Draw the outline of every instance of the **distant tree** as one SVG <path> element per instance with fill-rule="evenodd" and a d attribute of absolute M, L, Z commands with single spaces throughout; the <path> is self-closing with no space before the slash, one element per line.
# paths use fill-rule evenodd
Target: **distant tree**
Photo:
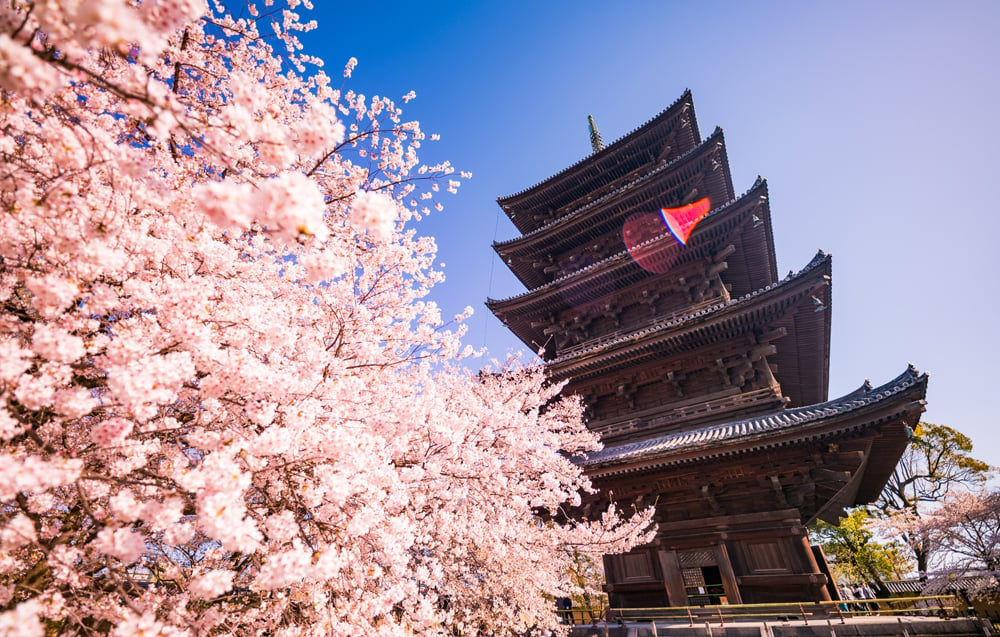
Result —
<path fill-rule="evenodd" d="M 873 512 L 886 523 L 886 529 L 897 531 L 912 553 L 921 577 L 926 575 L 932 545 L 923 528 L 914 522 L 925 513 L 928 506 L 941 501 L 955 491 L 966 490 L 984 485 L 992 470 L 989 464 L 972 456 L 973 443 L 969 437 L 950 427 L 921 422 L 917 426 L 910 444 L 873 507 Z"/>
<path fill-rule="evenodd" d="M 950 571 L 986 570 L 993 572 L 1000 570 L 1000 489 L 983 489 L 969 492 L 957 492 L 947 497 L 937 509 L 919 519 L 924 534 L 933 538 L 935 547 L 946 554 L 944 566 Z"/>
<path fill-rule="evenodd" d="M 820 521 L 811 530 L 813 540 L 821 545 L 826 555 L 831 558 L 831 566 L 835 578 L 852 582 L 864 582 L 870 584 L 879 596 L 888 596 L 889 592 L 884 582 L 888 579 L 899 579 L 912 569 L 912 564 L 907 555 L 906 546 L 900 541 L 879 541 L 870 526 L 871 513 L 864 507 L 852 510 L 837 526 Z"/>
<path fill-rule="evenodd" d="M 917 516 L 901 513 L 882 523 L 883 527 L 895 527 L 898 533 L 922 537 L 932 551 L 931 569 L 923 588 L 924 594 L 941 594 L 959 586 L 965 595 L 972 598 L 1000 600 L 1000 587 L 996 578 L 1000 573 L 1000 489 L 983 488 L 973 491 L 953 491 L 934 507 Z"/>
<path fill-rule="evenodd" d="M 577 552 L 572 555 L 572 562 L 568 570 L 569 579 L 576 592 L 570 597 L 573 609 L 583 609 L 596 612 L 607 605 L 607 595 L 603 588 L 606 581 L 602 557 L 590 555 L 581 552 Z"/>

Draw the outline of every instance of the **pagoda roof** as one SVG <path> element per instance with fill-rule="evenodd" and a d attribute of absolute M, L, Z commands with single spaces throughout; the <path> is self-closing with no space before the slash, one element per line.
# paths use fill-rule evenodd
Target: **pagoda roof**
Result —
<path fill-rule="evenodd" d="M 606 447 L 577 459 L 591 478 L 648 470 L 789 446 L 803 441 L 829 439 L 852 435 L 878 424 L 902 418 L 912 427 L 923 410 L 928 374 L 919 372 L 911 364 L 903 373 L 883 385 L 874 388 L 866 381 L 861 388 L 842 397 L 817 404 L 787 409 L 764 415 Z M 873 458 L 858 492 L 858 501 L 863 502 L 876 496 L 895 465 L 895 459 L 885 467 L 876 466 L 878 458 Z"/>
<path fill-rule="evenodd" d="M 534 263 L 548 255 L 560 254 L 572 248 L 600 238 L 610 232 L 620 232 L 626 216 L 647 206 L 652 213 L 665 205 L 677 205 L 662 200 L 667 193 L 682 194 L 674 199 L 678 204 L 683 194 L 675 192 L 697 176 L 705 174 L 704 183 L 699 187 L 700 197 L 707 196 L 713 202 L 731 201 L 734 194 L 722 130 L 718 128 L 705 141 L 674 161 L 654 168 L 617 188 L 526 234 L 510 240 L 493 244 L 494 249 L 517 277 L 528 288 L 536 287 L 554 279 L 558 274 L 548 274 L 534 267 Z"/>
<path fill-rule="evenodd" d="M 700 138 L 690 90 L 686 90 L 676 101 L 655 117 L 599 151 L 584 158 L 544 181 L 513 195 L 498 198 L 498 203 L 521 233 L 533 231 L 560 213 L 559 209 L 590 193 L 647 165 L 675 157 L 695 147 Z"/>
<path fill-rule="evenodd" d="M 771 359 L 777 367 L 774 374 L 793 406 L 822 401 L 827 398 L 830 326 L 830 290 L 831 256 L 820 251 L 805 268 L 781 281 L 740 297 L 681 313 L 659 317 L 643 328 L 610 335 L 571 348 L 547 364 L 551 378 L 577 381 L 664 357 L 735 338 L 757 327 L 785 328 L 787 334 Z M 813 311 L 814 298 L 822 304 L 822 311 Z"/>
<path fill-rule="evenodd" d="M 521 294 L 501 300 L 488 299 L 485 305 L 528 346 L 535 349 L 547 338 L 536 322 L 539 318 L 594 301 L 625 287 L 647 279 L 649 289 L 656 289 L 658 282 L 673 280 L 675 268 L 710 256 L 710 252 L 725 246 L 738 233 L 742 250 L 728 260 L 727 280 L 733 283 L 733 294 L 741 295 L 777 282 L 778 277 L 770 218 L 766 180 L 759 178 L 754 185 L 740 197 L 714 209 L 699 223 L 690 237 L 687 246 L 682 247 L 667 230 L 632 249 L 649 255 L 662 253 L 664 260 L 671 263 L 671 269 L 662 273 L 649 272 L 637 263 L 631 252 L 624 250 Z M 759 219 L 760 227 L 750 221 L 755 215 Z"/>

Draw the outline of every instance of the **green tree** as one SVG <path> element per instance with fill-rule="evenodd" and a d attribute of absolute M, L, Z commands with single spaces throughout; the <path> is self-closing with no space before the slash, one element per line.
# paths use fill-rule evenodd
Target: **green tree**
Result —
<path fill-rule="evenodd" d="M 608 605 L 607 595 L 604 591 L 605 575 L 601 558 L 574 551 L 572 555 L 572 562 L 567 572 L 572 593 L 570 597 L 572 604 L 572 608 L 582 612 L 581 616 L 586 622 L 588 617 L 600 616 Z"/>
<path fill-rule="evenodd" d="M 931 549 L 928 535 L 912 522 L 923 516 L 926 505 L 940 501 L 954 491 L 983 486 L 993 469 L 989 464 L 972 456 L 973 443 L 969 437 L 950 427 L 921 422 L 917 426 L 910 444 L 872 509 L 872 513 L 886 521 L 892 528 L 894 519 L 900 522 L 896 527 L 901 538 L 910 549 L 921 577 L 926 575 Z"/>
<path fill-rule="evenodd" d="M 878 541 L 870 529 L 871 515 L 868 509 L 862 507 L 853 510 L 836 525 L 820 521 L 811 530 L 813 541 L 823 546 L 824 553 L 830 558 L 830 565 L 835 579 L 869 583 L 880 597 L 888 596 L 889 592 L 884 582 L 888 579 L 899 579 L 912 569 L 912 564 L 907 555 L 906 546 L 898 540 Z"/>

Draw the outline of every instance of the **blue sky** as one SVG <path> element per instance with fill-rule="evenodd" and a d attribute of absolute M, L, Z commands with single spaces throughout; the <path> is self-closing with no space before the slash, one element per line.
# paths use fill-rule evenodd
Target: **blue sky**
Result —
<path fill-rule="evenodd" d="M 691 87 L 702 135 L 723 127 L 736 191 L 747 190 L 758 174 L 768 178 L 779 272 L 802 268 L 819 248 L 834 255 L 830 397 L 850 392 L 869 377 L 876 385 L 895 377 L 910 361 L 931 373 L 926 420 L 955 427 L 973 436 L 978 456 L 1000 465 L 1000 441 L 990 403 L 1000 342 L 997 313 L 997 204 L 1000 84 L 1000 2 L 632 2 L 386 2 L 339 5 L 316 0 L 319 29 L 306 37 L 307 51 L 326 59 L 329 74 L 336 76 L 351 55 L 360 61 L 348 86 L 365 93 L 399 97 L 414 88 L 418 96 L 404 112 L 443 139 L 424 148 L 425 160 L 447 159 L 475 176 L 418 228 L 437 239 L 448 279 L 433 294 L 448 316 L 471 304 L 476 310 L 466 341 L 498 358 L 523 347 L 482 305 L 487 297 L 504 298 L 524 291 L 489 249 L 491 242 L 517 235 L 494 201 L 543 180 L 590 153 L 586 117 L 592 113 L 607 143 L 649 120 Z"/>

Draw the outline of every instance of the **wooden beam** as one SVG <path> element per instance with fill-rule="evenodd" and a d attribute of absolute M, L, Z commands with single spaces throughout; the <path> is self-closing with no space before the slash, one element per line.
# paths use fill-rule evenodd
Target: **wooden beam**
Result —
<path fill-rule="evenodd" d="M 806 482 L 794 488 L 785 493 L 791 506 L 800 507 L 804 505 L 806 495 L 811 495 L 815 493 L 815 482 Z"/>
<path fill-rule="evenodd" d="M 776 500 L 779 506 L 787 507 L 788 503 L 786 498 L 778 476 L 770 476 L 769 480 L 776 497 Z"/>
<path fill-rule="evenodd" d="M 709 505 L 713 513 L 717 515 L 722 515 L 722 510 L 717 501 L 712 493 L 711 486 L 706 484 L 701 486 L 701 492 L 702 496 Z"/>
<path fill-rule="evenodd" d="M 845 471 L 835 470 L 824 467 L 815 467 L 810 470 L 810 476 L 817 481 L 842 482 L 848 482 L 852 476 L 852 471 Z"/>
<path fill-rule="evenodd" d="M 841 465 L 856 466 L 865 460 L 865 451 L 857 450 L 859 451 L 835 451 L 822 454 L 822 461 L 826 466 L 837 465 Z"/>
<path fill-rule="evenodd" d="M 734 244 L 729 244 L 713 256 L 713 261 L 717 263 L 721 262 L 736 252 L 736 248 Z"/>

